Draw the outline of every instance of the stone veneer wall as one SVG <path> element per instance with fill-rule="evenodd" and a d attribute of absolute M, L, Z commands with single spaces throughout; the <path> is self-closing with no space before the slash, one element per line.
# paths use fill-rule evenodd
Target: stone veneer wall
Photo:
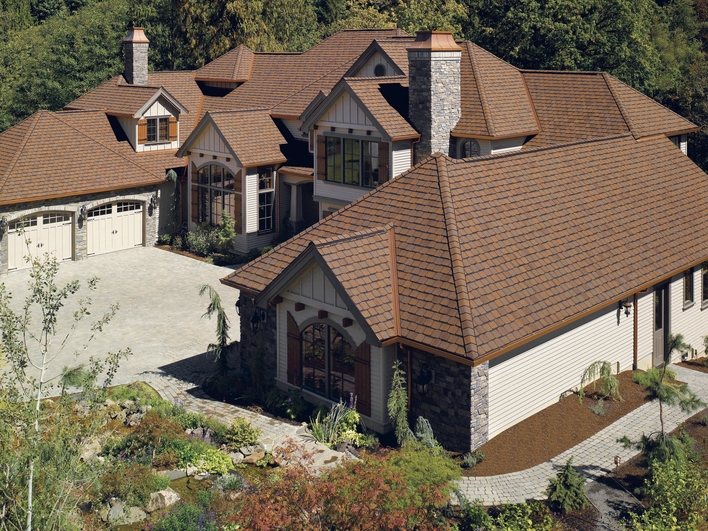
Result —
<path fill-rule="evenodd" d="M 147 208 L 147 203 L 151 195 L 157 192 L 159 197 L 159 186 L 149 186 L 110 192 L 60 198 L 34 202 L 0 206 L 0 218 L 5 217 L 10 222 L 21 217 L 48 212 L 67 212 L 73 216 L 74 230 L 74 259 L 79 260 L 87 258 L 87 235 L 86 222 L 78 220 L 80 208 L 87 204 L 89 209 L 111 201 L 128 200 L 137 200 L 146 203 L 144 208 L 146 224 L 144 236 L 144 245 L 149 246 L 154 245 L 158 237 L 159 213 L 160 200 L 157 203 L 158 207 L 154 209 Z M 8 247 L 6 235 L 2 234 L 0 238 L 0 273 L 8 273 Z"/>
<path fill-rule="evenodd" d="M 125 56 L 125 78 L 128 84 L 137 84 L 146 85 L 148 82 L 148 43 L 125 42 L 124 46 Z"/>
<path fill-rule="evenodd" d="M 421 139 L 415 146 L 415 164 L 432 153 L 439 152 L 450 155 L 451 144 L 450 133 L 460 119 L 461 113 L 460 90 L 460 66 L 461 52 L 455 51 L 435 52 L 410 50 L 408 54 L 409 64 L 409 119 L 421 135 Z"/>
<path fill-rule="evenodd" d="M 277 364 L 277 316 L 275 308 L 268 307 L 266 322 L 260 323 L 258 332 L 253 333 L 250 322 L 255 310 L 254 300 L 242 293 L 239 296 L 240 306 L 240 344 L 239 348 L 240 356 L 239 364 L 243 373 L 250 374 L 254 355 L 261 346 L 263 350 L 264 382 L 267 388 L 275 384 Z"/>
<path fill-rule="evenodd" d="M 466 452 L 475 449 L 487 441 L 488 427 L 488 363 L 476 367 L 471 367 L 415 349 L 411 349 L 411 399 L 410 418 L 413 427 L 418 416 L 422 416 L 429 420 L 437 439 L 447 450 Z M 427 394 L 418 393 L 415 383 L 425 364 L 435 372 L 434 381 L 429 384 Z M 399 352 L 399 358 L 404 369 L 408 366 L 405 352 Z"/>

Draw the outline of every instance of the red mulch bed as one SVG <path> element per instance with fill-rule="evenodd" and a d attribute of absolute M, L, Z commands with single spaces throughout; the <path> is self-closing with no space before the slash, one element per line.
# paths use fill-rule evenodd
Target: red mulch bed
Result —
<path fill-rule="evenodd" d="M 679 363 L 676 365 L 686 368 L 694 370 L 705 373 L 708 373 L 708 366 L 706 366 L 706 362 L 708 362 L 708 357 L 704 357 Z"/>
<path fill-rule="evenodd" d="M 632 371 L 625 371 L 618 375 L 620 393 L 624 401 L 605 400 L 606 411 L 604 415 L 596 415 L 588 408 L 596 403 L 595 397 L 592 393 L 592 385 L 585 388 L 587 394 L 581 406 L 577 395 L 571 395 L 506 430 L 479 448 L 486 458 L 472 469 L 464 470 L 463 476 L 486 476 L 510 473 L 526 469 L 547 461 L 595 434 L 615 421 L 645 403 L 646 392 L 643 387 L 632 381 Z"/>
<path fill-rule="evenodd" d="M 160 249 L 184 256 L 200 261 L 204 262 L 208 259 L 205 257 L 198 256 L 189 252 L 175 249 L 168 245 L 156 245 L 153 247 Z"/>
<path fill-rule="evenodd" d="M 648 474 L 648 463 L 643 453 L 641 453 L 620 466 L 616 471 L 612 472 L 611 476 L 630 492 L 640 497 L 640 493 L 635 490 L 642 486 L 645 478 Z M 692 416 L 683 423 L 684 430 L 695 440 L 698 447 L 703 451 L 701 463 L 708 468 L 708 453 L 705 451 L 708 446 L 708 426 L 702 424 L 702 418 L 708 417 L 708 407 Z M 677 436 L 680 429 L 676 428 L 670 434 Z"/>

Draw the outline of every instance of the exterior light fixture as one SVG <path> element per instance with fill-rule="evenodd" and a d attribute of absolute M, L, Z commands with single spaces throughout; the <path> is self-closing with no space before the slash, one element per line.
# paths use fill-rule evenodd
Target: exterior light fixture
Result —
<path fill-rule="evenodd" d="M 240 299 L 236 301 L 235 306 L 237 314 L 238 315 L 240 316 L 241 314 L 241 303 Z"/>
<path fill-rule="evenodd" d="M 432 382 L 433 376 L 432 370 L 426 365 L 423 365 L 421 371 L 415 380 L 416 389 L 418 393 L 424 395 L 428 392 L 430 383 Z"/>
<path fill-rule="evenodd" d="M 157 202 L 157 198 L 155 194 L 154 194 L 150 196 L 148 204 L 149 204 L 149 207 L 154 209 L 156 206 Z"/>
<path fill-rule="evenodd" d="M 253 315 L 250 321 L 251 328 L 253 332 L 258 332 L 261 323 L 265 323 L 267 318 L 267 314 L 265 310 L 257 307 L 255 310 Z"/>
<path fill-rule="evenodd" d="M 87 209 L 86 205 L 84 205 L 80 207 L 79 214 L 80 218 L 85 219 L 86 219 L 87 215 Z"/>
<path fill-rule="evenodd" d="M 630 301 L 624 300 L 626 301 L 620 301 L 620 307 L 624 309 L 625 316 L 629 316 L 630 315 L 630 311 L 632 307 L 632 303 Z"/>
<path fill-rule="evenodd" d="M 8 228 L 8 222 L 6 216 L 3 216 L 0 220 L 0 234 L 2 234 L 6 232 Z"/>

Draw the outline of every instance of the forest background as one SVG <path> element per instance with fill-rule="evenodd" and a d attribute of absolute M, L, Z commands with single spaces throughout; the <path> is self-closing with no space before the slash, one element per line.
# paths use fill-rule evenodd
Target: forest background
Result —
<path fill-rule="evenodd" d="M 456 37 L 471 40 L 517 67 L 535 69 L 602 70 L 610 73 L 702 127 L 702 133 L 690 135 L 689 154 L 704 170 L 708 169 L 708 56 L 708 0 L 256 0 L 0 0 L 0 133 L 39 109 L 59 110 L 69 102 L 123 70 L 121 42 L 129 25 L 143 25 L 150 40 L 150 68 L 156 70 L 196 69 L 241 43 L 256 51 L 303 51 L 342 28 L 399 27 L 412 34 L 421 29 L 453 29 Z"/>

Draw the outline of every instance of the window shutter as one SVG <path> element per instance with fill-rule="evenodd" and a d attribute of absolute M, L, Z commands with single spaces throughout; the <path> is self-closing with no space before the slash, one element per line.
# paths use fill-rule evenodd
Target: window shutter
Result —
<path fill-rule="evenodd" d="M 389 164 L 389 143 L 385 142 L 380 142 L 378 145 L 379 169 L 379 184 L 382 184 L 388 181 L 390 177 Z"/>
<path fill-rule="evenodd" d="M 355 382 L 356 408 L 359 413 L 366 416 L 371 416 L 371 381 L 370 358 L 370 345 L 365 341 L 355 350 Z"/>
<path fill-rule="evenodd" d="M 243 216 L 242 205 L 242 194 L 238 193 L 234 195 L 234 211 L 233 215 L 234 221 L 234 227 L 236 234 L 242 234 L 243 226 L 242 220 Z"/>
<path fill-rule="evenodd" d="M 287 315 L 287 382 L 298 387 L 301 385 L 301 345 L 299 328 L 289 311 Z"/>
<path fill-rule="evenodd" d="M 138 122 L 138 144 L 141 145 L 146 144 L 147 140 L 147 119 L 139 119 Z"/>
<path fill-rule="evenodd" d="M 316 171 L 316 175 L 318 180 L 325 180 L 326 174 L 326 143 L 324 135 L 317 135 L 317 152 Z"/>
<path fill-rule="evenodd" d="M 169 141 L 177 141 L 178 139 L 178 123 L 176 118 L 172 116 L 169 119 Z"/>

